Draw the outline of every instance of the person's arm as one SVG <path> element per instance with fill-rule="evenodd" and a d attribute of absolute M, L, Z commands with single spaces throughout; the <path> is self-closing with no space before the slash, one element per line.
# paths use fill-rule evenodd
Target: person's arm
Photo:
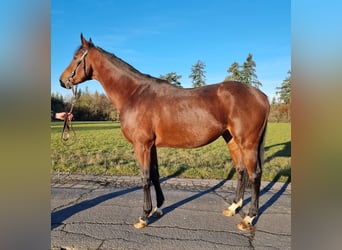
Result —
<path fill-rule="evenodd" d="M 73 114 L 72 113 L 62 112 L 56 112 L 52 111 L 51 114 L 52 119 L 55 119 L 64 120 L 66 115 L 68 115 L 69 120 L 71 120 L 73 118 Z"/>

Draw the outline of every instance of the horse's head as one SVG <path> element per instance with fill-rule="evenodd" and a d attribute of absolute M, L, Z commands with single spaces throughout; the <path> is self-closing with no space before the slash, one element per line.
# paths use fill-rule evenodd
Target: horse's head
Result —
<path fill-rule="evenodd" d="M 90 49 L 95 46 L 94 45 L 91 40 L 90 38 L 88 42 L 83 36 L 81 32 L 81 45 L 77 50 L 75 53 L 71 62 L 63 72 L 60 77 L 60 83 L 62 87 L 70 89 L 72 86 L 91 79 L 91 65 L 86 63 L 86 58 Z"/>

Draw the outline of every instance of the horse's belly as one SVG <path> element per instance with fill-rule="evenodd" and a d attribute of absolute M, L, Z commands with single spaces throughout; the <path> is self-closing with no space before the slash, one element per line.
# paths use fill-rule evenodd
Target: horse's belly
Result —
<path fill-rule="evenodd" d="M 193 126 L 189 128 L 183 127 L 176 129 L 170 129 L 165 131 L 161 131 L 156 133 L 156 140 L 155 142 L 157 147 L 164 147 L 185 148 L 194 148 L 206 145 L 215 140 L 220 136 L 221 136 L 223 132 L 221 127 L 217 128 L 212 127 L 210 128 L 206 128 Z"/>

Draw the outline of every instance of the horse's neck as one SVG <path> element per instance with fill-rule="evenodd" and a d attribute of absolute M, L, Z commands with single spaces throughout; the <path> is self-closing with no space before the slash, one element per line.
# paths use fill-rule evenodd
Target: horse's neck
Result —
<path fill-rule="evenodd" d="M 128 104 L 131 98 L 130 97 L 140 88 L 144 85 L 141 80 L 135 73 L 129 74 L 122 69 L 120 69 L 114 64 L 110 60 L 107 56 L 106 56 L 100 54 L 104 52 L 96 51 L 96 56 L 94 60 L 92 65 L 93 71 L 93 79 L 94 79 L 100 82 L 108 96 L 120 113 L 124 107 L 124 106 Z"/>

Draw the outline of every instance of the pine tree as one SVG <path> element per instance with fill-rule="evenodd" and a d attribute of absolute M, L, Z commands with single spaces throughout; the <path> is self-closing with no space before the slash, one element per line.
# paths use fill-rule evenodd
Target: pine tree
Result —
<path fill-rule="evenodd" d="M 258 88 L 262 86 L 262 83 L 257 79 L 256 70 L 255 71 L 256 64 L 252 57 L 253 57 L 251 53 L 249 53 L 245 61 L 242 66 L 237 63 L 238 62 L 233 62 L 226 72 L 230 73 L 230 75 L 225 78 L 225 81 L 232 80 L 241 82 L 255 87 Z"/>
<path fill-rule="evenodd" d="M 205 64 L 205 63 L 199 60 L 198 60 L 196 64 L 193 65 L 191 69 L 192 73 L 188 77 L 192 79 L 192 83 L 193 87 L 199 87 L 205 85 L 206 85 L 205 79 L 206 80 L 205 74 L 206 72 L 204 69 L 206 65 Z"/>
<path fill-rule="evenodd" d="M 237 62 L 233 62 L 233 64 L 228 68 L 227 72 L 232 74 L 230 75 L 224 79 L 226 80 L 224 81 L 229 81 L 231 80 L 236 81 L 240 81 L 241 83 L 242 79 L 242 76 L 240 70 L 240 66 Z"/>
<path fill-rule="evenodd" d="M 280 95 L 279 98 L 280 102 L 284 104 L 290 104 L 291 102 L 291 72 L 289 69 L 288 74 L 288 76 L 284 79 L 280 87 L 275 88 L 280 91 L 276 91 L 277 96 L 278 94 Z"/>
<path fill-rule="evenodd" d="M 249 53 L 242 67 L 242 72 L 241 70 L 242 78 L 242 82 L 247 84 L 248 85 L 258 88 L 262 86 L 261 82 L 257 79 L 256 70 L 255 71 L 256 64 L 252 57 L 253 57 L 251 53 Z"/>
<path fill-rule="evenodd" d="M 179 75 L 177 75 L 176 72 L 171 72 L 164 75 L 160 75 L 160 78 L 165 80 L 170 83 L 170 84 L 178 87 L 182 87 L 180 81 L 179 83 L 179 79 L 183 76 Z"/>

